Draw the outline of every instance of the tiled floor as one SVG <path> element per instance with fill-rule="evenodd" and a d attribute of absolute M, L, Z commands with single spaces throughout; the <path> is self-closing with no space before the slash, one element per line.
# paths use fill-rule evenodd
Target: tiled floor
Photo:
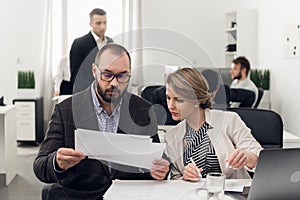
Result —
<path fill-rule="evenodd" d="M 39 148 L 33 144 L 27 143 L 18 143 L 17 155 L 18 169 L 18 174 L 13 180 L 8 187 L 3 185 L 1 181 L 0 188 L 0 200 L 36 200 L 41 199 L 41 190 L 43 183 L 38 180 L 35 176 L 33 170 L 33 162 L 37 154 Z"/>

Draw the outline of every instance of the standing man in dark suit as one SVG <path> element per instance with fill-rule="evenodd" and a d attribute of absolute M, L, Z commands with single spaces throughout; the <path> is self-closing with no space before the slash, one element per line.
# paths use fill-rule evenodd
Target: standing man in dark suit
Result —
<path fill-rule="evenodd" d="M 94 79 L 93 78 L 91 67 L 97 53 L 105 44 L 114 42 L 111 38 L 105 36 L 106 28 L 107 26 L 106 13 L 103 9 L 95 8 L 89 13 L 90 19 L 90 25 L 92 29 L 89 33 L 79 38 L 75 39 L 71 47 L 70 54 L 70 60 L 71 82 L 73 85 L 73 93 L 81 91 L 89 86 Z"/>
<path fill-rule="evenodd" d="M 87 89 L 74 95 L 68 99 L 56 105 L 50 121 L 46 136 L 41 146 L 37 157 L 34 162 L 34 171 L 37 177 L 42 181 L 46 183 L 53 183 L 46 195 L 48 199 L 102 199 L 103 195 L 112 183 L 113 179 L 154 179 L 161 180 L 165 178 L 169 170 L 169 162 L 164 159 L 154 160 L 150 171 L 145 171 L 145 169 L 117 164 L 88 158 L 80 152 L 74 149 L 74 129 L 81 128 L 106 132 L 142 135 L 147 135 L 151 136 L 154 142 L 159 142 L 156 119 L 150 103 L 137 96 L 127 92 L 128 83 L 131 76 L 131 63 L 129 54 L 125 48 L 116 44 L 112 43 L 104 46 L 98 53 L 92 68 L 95 80 Z"/>

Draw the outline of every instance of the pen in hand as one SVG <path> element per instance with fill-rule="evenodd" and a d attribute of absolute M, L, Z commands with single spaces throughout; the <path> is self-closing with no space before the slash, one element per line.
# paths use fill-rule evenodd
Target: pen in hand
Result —
<path fill-rule="evenodd" d="M 201 173 L 198 167 L 197 170 L 199 178 L 203 178 L 202 177 Z M 195 164 L 196 168 L 197 166 L 193 159 L 192 158 L 191 156 L 190 159 L 190 160 L 194 166 Z"/>

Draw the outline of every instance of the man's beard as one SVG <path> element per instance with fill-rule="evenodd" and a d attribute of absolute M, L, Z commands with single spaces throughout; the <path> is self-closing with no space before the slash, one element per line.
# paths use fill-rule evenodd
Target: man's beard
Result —
<path fill-rule="evenodd" d="M 121 91 L 119 89 L 112 86 L 112 87 L 103 91 L 101 87 L 99 86 L 98 82 L 96 82 L 97 92 L 105 102 L 110 103 L 118 103 L 123 95 L 124 93 L 125 92 L 121 93 Z M 108 92 L 112 92 L 113 91 L 118 94 L 117 96 L 114 94 L 108 94 Z M 126 91 L 127 87 L 126 88 L 124 91 Z"/>
<path fill-rule="evenodd" d="M 234 77 L 234 81 L 235 79 L 240 80 L 242 77 L 241 71 L 240 70 L 238 75 Z"/>

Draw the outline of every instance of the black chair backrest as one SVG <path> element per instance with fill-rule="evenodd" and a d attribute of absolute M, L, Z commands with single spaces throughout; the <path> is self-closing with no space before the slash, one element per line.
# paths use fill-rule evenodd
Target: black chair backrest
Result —
<path fill-rule="evenodd" d="M 283 144 L 283 122 L 280 116 L 280 115 L 273 111 L 267 110 L 258 109 L 242 108 L 228 108 L 227 111 L 232 111 L 238 113 L 241 118 L 250 129 L 255 139 L 265 148 L 282 148 Z"/>
<path fill-rule="evenodd" d="M 264 90 L 262 88 L 258 88 L 258 97 L 256 102 L 254 106 L 254 108 L 257 108 L 258 107 L 264 93 Z"/>
<path fill-rule="evenodd" d="M 167 105 L 166 94 L 166 88 L 165 86 L 161 86 L 154 90 L 153 94 L 152 95 L 152 102 L 155 114 L 156 114 L 157 121 L 158 125 L 175 125 L 179 123 L 179 121 L 174 121 L 170 112 Z"/>
<path fill-rule="evenodd" d="M 142 88 L 141 93 L 141 97 L 142 97 L 152 103 L 153 103 L 152 98 L 154 90 L 162 86 L 160 85 L 152 85 L 148 86 L 144 86 L 146 87 Z"/>
<path fill-rule="evenodd" d="M 219 85 L 219 88 L 217 92 L 215 97 L 214 98 L 214 102 L 218 105 L 224 105 L 228 106 L 230 101 L 230 89 L 228 85 L 227 85 L 221 84 L 223 85 Z"/>

